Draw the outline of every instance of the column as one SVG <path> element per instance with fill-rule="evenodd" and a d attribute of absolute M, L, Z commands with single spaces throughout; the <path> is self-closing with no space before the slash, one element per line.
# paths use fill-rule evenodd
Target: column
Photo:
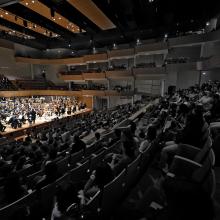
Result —
<path fill-rule="evenodd" d="M 33 69 L 33 64 L 30 64 L 30 69 L 31 75 L 31 79 L 34 80 L 34 69 L 33 71 L 34 67 Z"/>
<path fill-rule="evenodd" d="M 161 80 L 161 96 L 163 97 L 164 96 L 165 84 L 165 80 Z"/>

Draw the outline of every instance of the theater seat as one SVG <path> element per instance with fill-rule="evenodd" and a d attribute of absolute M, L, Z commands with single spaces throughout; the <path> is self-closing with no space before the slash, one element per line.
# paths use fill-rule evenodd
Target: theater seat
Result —
<path fill-rule="evenodd" d="M 191 179 L 193 174 L 197 169 L 202 167 L 202 165 L 194 161 L 181 156 L 175 155 L 172 163 L 169 170 L 169 173 L 171 173 L 175 176 L 189 178 Z"/>
<path fill-rule="evenodd" d="M 90 161 L 88 160 L 86 161 L 82 164 L 78 164 L 77 167 L 73 168 L 70 172 L 70 179 L 74 182 L 79 182 L 86 181 L 88 179 L 89 175 L 88 170 L 89 172 L 90 165 Z"/>
<path fill-rule="evenodd" d="M 54 196 L 56 192 L 56 183 L 54 183 L 56 182 L 52 183 L 46 186 L 41 189 L 40 190 L 40 203 L 43 215 L 46 216 L 51 212 L 53 205 L 54 200 Z"/>
<path fill-rule="evenodd" d="M 97 216 L 99 214 L 100 210 L 101 195 L 101 191 L 99 190 L 87 203 L 85 206 L 86 210 L 87 211 L 91 213 L 92 213 L 93 216 Z"/>
<path fill-rule="evenodd" d="M 71 166 L 73 166 L 82 159 L 83 155 L 84 155 L 84 151 L 82 150 L 80 151 L 70 155 L 69 162 Z"/>
<path fill-rule="evenodd" d="M 97 155 L 95 154 L 91 155 L 94 157 L 91 158 L 90 171 L 94 170 L 97 166 L 98 164 L 102 162 L 105 154 L 105 150 L 102 151 L 98 154 Z"/>
<path fill-rule="evenodd" d="M 131 163 L 128 166 L 126 170 L 126 176 L 125 185 L 125 189 L 126 191 L 130 189 L 130 187 L 134 185 L 134 184 L 137 180 L 139 173 L 139 167 L 140 163 L 141 155 L 138 155 L 136 159 Z"/>
<path fill-rule="evenodd" d="M 114 178 L 111 182 L 104 186 L 101 204 L 101 214 L 102 218 L 100 219 L 109 219 L 110 216 L 114 214 L 112 213 L 119 203 L 123 195 L 124 191 L 124 186 L 126 175 L 126 170 L 124 169 L 118 176 Z"/>
<path fill-rule="evenodd" d="M 2 220 L 6 220 L 10 218 L 14 213 L 20 209 L 29 209 L 36 201 L 38 197 L 37 198 L 37 193 L 38 192 L 34 191 L 33 192 L 12 203 L 6 206 L 1 208 L 0 211 L 0 219 Z"/>
<path fill-rule="evenodd" d="M 68 171 L 70 167 L 69 163 L 69 159 L 70 158 L 66 157 L 60 160 L 56 163 L 57 165 L 57 167 L 59 174 L 63 174 Z"/>

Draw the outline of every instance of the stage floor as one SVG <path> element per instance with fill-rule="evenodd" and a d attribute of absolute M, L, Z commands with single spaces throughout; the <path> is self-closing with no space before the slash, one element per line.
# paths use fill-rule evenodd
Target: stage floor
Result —
<path fill-rule="evenodd" d="M 80 111 L 70 114 L 72 115 L 68 115 L 66 112 L 64 115 L 58 117 L 57 115 L 53 114 L 52 116 L 42 117 L 37 117 L 35 123 L 30 125 L 27 121 L 24 125 L 23 123 L 21 128 L 12 129 L 11 125 L 6 125 L 4 124 L 6 127 L 5 131 L 0 133 L 3 136 L 7 136 L 11 133 L 23 130 L 28 129 L 35 127 L 36 127 L 45 123 L 53 121 L 56 118 L 62 119 L 71 116 L 73 116 L 85 113 L 91 112 L 91 109 L 85 109 Z"/>

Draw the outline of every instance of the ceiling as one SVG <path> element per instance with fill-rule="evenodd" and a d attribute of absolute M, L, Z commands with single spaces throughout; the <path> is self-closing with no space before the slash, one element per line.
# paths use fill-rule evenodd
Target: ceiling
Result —
<path fill-rule="evenodd" d="M 75 51 L 84 50 L 92 52 L 96 48 L 110 48 L 115 44 L 133 44 L 138 39 L 143 40 L 151 38 L 160 38 L 167 34 L 174 37 L 176 34 L 191 31 L 196 31 L 205 27 L 206 22 L 215 16 L 220 12 L 220 0 L 214 0 L 210 1 L 201 0 L 194 5 L 192 0 L 93 0 L 39 0 L 9 1 L 5 0 L 0 11 L 0 38 L 6 39 L 21 44 L 42 50 L 58 48 L 67 48 Z"/>

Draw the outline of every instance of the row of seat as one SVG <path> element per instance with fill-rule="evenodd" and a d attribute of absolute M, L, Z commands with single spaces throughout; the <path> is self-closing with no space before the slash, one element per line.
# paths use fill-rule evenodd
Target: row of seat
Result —
<path fill-rule="evenodd" d="M 202 185 L 207 192 L 213 197 L 215 190 L 215 174 L 213 169 L 215 164 L 215 157 L 214 153 L 212 149 L 212 140 L 210 135 L 210 131 L 209 127 L 207 123 L 205 123 L 203 129 L 201 140 L 202 140 L 202 145 L 201 149 L 190 145 L 181 144 L 180 148 L 180 152 L 176 155 L 175 155 L 169 170 L 168 176 L 173 178 L 179 176 L 187 178 L 198 183 Z"/>
<path fill-rule="evenodd" d="M 58 169 L 60 173 L 66 173 L 53 183 L 44 187 L 38 191 L 34 191 L 13 203 L 0 209 L 0 219 L 7 219 L 17 210 L 22 207 L 30 207 L 36 202 L 40 205 L 40 209 L 45 216 L 47 216 L 51 210 L 54 196 L 56 192 L 57 186 L 61 185 L 71 180 L 71 181 L 79 183 L 79 182 L 83 182 L 88 179 L 91 170 L 93 170 L 99 162 L 103 160 L 104 156 L 109 153 L 114 152 L 119 147 L 120 143 L 119 141 L 112 146 L 108 148 L 104 148 L 96 154 L 93 154 L 93 150 L 95 151 L 97 150 L 95 145 L 88 147 L 89 151 L 84 153 L 83 151 L 78 152 L 75 154 L 65 157 L 57 162 Z M 145 167 L 149 153 L 149 149 L 137 157 L 137 159 L 130 164 L 124 173 L 118 176 L 123 176 L 123 190 L 120 192 L 125 192 L 134 182 L 141 171 Z M 40 175 L 42 171 L 38 171 L 40 172 L 28 176 L 28 181 L 31 182 L 36 175 Z M 114 133 L 112 131 L 104 137 L 107 139 Z M 114 182 L 118 182 L 116 180 L 120 177 L 116 177 Z M 89 204 L 93 204 L 92 200 Z M 108 188 L 111 188 L 112 183 Z M 124 180 L 126 176 L 126 181 Z M 75 164 L 76 166 L 72 165 Z"/>

